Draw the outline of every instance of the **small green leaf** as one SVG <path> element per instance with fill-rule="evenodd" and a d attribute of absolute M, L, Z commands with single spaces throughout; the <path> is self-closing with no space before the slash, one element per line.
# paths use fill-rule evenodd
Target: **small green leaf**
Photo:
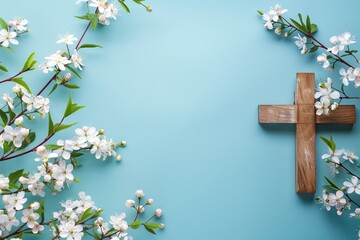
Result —
<path fill-rule="evenodd" d="M 83 44 L 77 49 L 86 48 L 102 48 L 102 46 L 94 44 Z M 118 0 L 120 1 L 122 0 Z"/>
<path fill-rule="evenodd" d="M 55 91 L 58 86 L 58 84 L 54 84 L 54 85 L 48 95 L 50 95 Z"/>
<path fill-rule="evenodd" d="M 7 68 L 2 65 L 0 65 L 0 70 L 4 72 L 8 72 Z"/>
<path fill-rule="evenodd" d="M 316 24 L 311 24 L 311 32 L 312 34 L 318 31 L 318 28 Z"/>
<path fill-rule="evenodd" d="M 318 46 L 314 46 L 310 49 L 309 53 L 312 53 L 317 51 L 319 47 Z"/>
<path fill-rule="evenodd" d="M 59 125 L 57 122 L 54 126 L 54 132 L 58 132 L 64 130 L 73 126 L 78 123 L 67 124 L 63 124 Z"/>
<path fill-rule="evenodd" d="M 124 2 L 123 0 L 118 0 L 119 3 L 126 12 L 130 13 L 130 9 L 128 7 Z"/>
<path fill-rule="evenodd" d="M 262 16 L 264 14 L 261 10 L 257 10 L 257 13 L 261 15 Z"/>
<path fill-rule="evenodd" d="M 66 109 L 64 114 L 64 118 L 65 118 L 79 110 L 85 106 L 80 106 L 75 103 L 72 103 L 72 99 L 70 94 Z"/>
<path fill-rule="evenodd" d="M 298 12 L 298 16 L 302 27 L 305 27 L 305 25 L 303 21 L 302 15 L 299 13 Z"/>
<path fill-rule="evenodd" d="M 35 59 L 34 61 L 35 53 L 34 51 L 33 54 L 32 52 L 26 61 L 22 69 L 22 71 L 32 70 L 32 68 L 36 63 Z"/>
<path fill-rule="evenodd" d="M 9 121 L 12 121 L 16 116 L 16 115 L 9 106 L 8 108 L 8 112 L 10 117 Z"/>
<path fill-rule="evenodd" d="M 23 79 L 22 77 L 18 77 L 20 78 L 16 78 L 12 79 L 12 82 L 14 82 L 20 85 L 26 89 L 29 93 L 32 93 L 30 88 L 27 84 Z"/>
<path fill-rule="evenodd" d="M 62 147 L 55 144 L 48 144 L 44 146 L 46 147 L 44 148 L 52 150 L 60 149 Z"/>
<path fill-rule="evenodd" d="M 54 131 L 54 124 L 52 119 L 51 116 L 50 112 L 49 111 L 48 118 L 49 118 L 48 123 L 48 136 L 50 136 Z"/>
<path fill-rule="evenodd" d="M 141 220 L 136 220 L 138 221 L 135 221 L 128 225 L 133 229 L 137 229 L 141 226 L 142 222 Z"/>
<path fill-rule="evenodd" d="M 323 142 L 324 142 L 331 150 L 332 146 L 329 140 L 323 137 L 320 137 Z"/>
<path fill-rule="evenodd" d="M 10 182 L 13 183 L 17 182 L 18 180 L 22 175 L 24 171 L 24 169 L 19 169 L 21 170 L 18 170 L 14 172 L 12 172 L 9 176 L 9 178 L 8 176 Z"/>
<path fill-rule="evenodd" d="M 65 87 L 71 89 L 79 89 L 80 87 L 74 84 L 69 84 L 65 83 L 67 84 L 61 84 Z"/>
<path fill-rule="evenodd" d="M 306 20 L 306 28 L 308 33 L 311 33 L 311 23 L 309 15 L 307 15 Z"/>
<path fill-rule="evenodd" d="M 8 118 L 6 114 L 3 110 L 0 109 L 0 116 L 4 125 L 7 125 L 8 121 Z"/>
<path fill-rule="evenodd" d="M 155 222 L 149 222 L 145 224 L 145 226 L 152 229 L 156 229 L 160 228 L 160 224 Z"/>
<path fill-rule="evenodd" d="M 152 229 L 148 227 L 146 225 L 144 226 L 147 231 L 155 235 L 156 235 L 156 232 Z"/>
<path fill-rule="evenodd" d="M 0 25 L 2 28 L 3 29 L 8 30 L 8 26 L 5 20 L 1 18 L 0 19 Z"/>
<path fill-rule="evenodd" d="M 79 221 L 80 222 L 82 222 L 92 215 L 91 210 L 92 212 L 92 208 L 91 207 L 87 209 L 86 210 L 82 215 Z"/>
<path fill-rule="evenodd" d="M 329 179 L 326 177 L 325 176 L 326 181 L 330 184 L 330 186 L 336 190 L 341 190 L 338 186 Z"/>
<path fill-rule="evenodd" d="M 303 27 L 296 21 L 294 19 L 290 18 L 291 22 L 295 25 L 295 28 L 296 26 L 299 30 L 304 31 Z"/>

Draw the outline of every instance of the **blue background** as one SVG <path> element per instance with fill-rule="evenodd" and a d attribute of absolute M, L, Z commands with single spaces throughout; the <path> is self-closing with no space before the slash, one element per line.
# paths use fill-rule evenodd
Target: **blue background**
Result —
<path fill-rule="evenodd" d="M 60 200 L 73 197 L 82 190 L 91 195 L 98 206 L 105 209 L 105 216 L 126 211 L 124 201 L 133 196 L 135 189 L 142 188 L 147 196 L 155 199 L 154 207 L 163 207 L 166 228 L 154 237 L 141 231 L 133 234 L 136 239 L 164 239 L 169 240 L 192 239 L 355 239 L 358 227 L 355 220 L 321 210 L 314 197 L 295 194 L 294 174 L 295 136 L 293 127 L 269 128 L 260 126 L 257 121 L 257 104 L 292 104 L 296 72 L 316 72 L 318 81 L 332 75 L 339 84 L 338 75 L 324 71 L 316 62 L 315 56 L 301 56 L 292 39 L 281 39 L 263 29 L 257 9 L 267 10 L 278 2 L 266 1 L 234 1 L 185 0 L 155 1 L 148 2 L 155 10 L 150 14 L 136 4 L 131 4 L 132 14 L 122 13 L 118 20 L 87 35 L 84 42 L 101 44 L 105 48 L 83 51 L 86 67 L 80 80 L 75 80 L 82 88 L 78 91 L 71 91 L 75 102 L 88 106 L 70 120 L 81 122 L 77 126 L 88 125 L 106 129 L 107 135 L 118 140 L 127 139 L 128 147 L 122 150 L 123 160 L 120 164 L 112 160 L 103 162 L 89 156 L 82 159 L 83 166 L 74 174 L 82 180 L 54 198 L 50 196 L 47 205 L 49 211 L 56 210 Z M 80 35 L 86 23 L 72 17 L 84 13 L 84 8 L 75 5 L 75 1 L 47 0 L 28 1 L 14 0 L 1 2 L 0 16 L 6 19 L 21 16 L 29 18 L 31 33 L 21 38 L 21 44 L 15 48 L 15 54 L 1 50 L 1 60 L 15 72 L 31 52 L 36 51 L 39 62 L 46 56 L 60 48 L 56 43 L 58 34 L 71 33 Z M 280 3 L 289 10 L 288 17 L 295 17 L 298 12 L 310 15 L 320 28 L 317 37 L 327 43 L 329 37 L 349 31 L 360 37 L 358 8 L 360 4 L 357 0 L 343 1 L 341 13 L 338 1 L 292 1 L 284 0 Z M 353 128 L 321 128 L 316 136 L 333 136 L 339 145 L 359 150 L 359 128 L 357 123 Z M 328 169 L 319 157 L 327 148 L 318 140 L 317 145 L 317 184 L 319 195 Z M 62 89 L 52 96 L 52 112 L 59 118 L 65 106 L 69 91 Z M 2 165 L 1 171 L 15 171 L 20 164 L 29 169 L 35 169 L 33 155 Z M 47 80 L 47 76 L 37 72 L 26 75 L 31 87 L 39 89 Z M 56 138 L 71 137 L 74 133 L 70 130 Z M 5 92 L 5 85 L 1 85 L 1 92 Z M 51 233 L 45 232 L 43 240 Z"/>

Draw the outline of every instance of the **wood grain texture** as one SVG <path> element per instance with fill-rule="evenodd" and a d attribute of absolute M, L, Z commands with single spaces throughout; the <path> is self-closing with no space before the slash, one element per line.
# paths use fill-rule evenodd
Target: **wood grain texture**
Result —
<path fill-rule="evenodd" d="M 296 129 L 296 192 L 303 193 L 316 193 L 316 166 L 315 135 L 315 124 L 310 124 L 306 123 L 304 124 L 297 124 Z"/>
<path fill-rule="evenodd" d="M 354 124 L 356 121 L 356 110 L 355 105 L 340 105 L 337 109 L 327 116 L 323 115 L 319 116 L 316 116 L 316 123 L 319 124 Z"/>
<path fill-rule="evenodd" d="M 314 99 L 315 89 L 314 91 L 315 85 L 315 77 L 313 73 L 297 73 L 296 81 L 297 81 L 295 97 L 295 105 L 306 104 L 314 104 Z"/>
<path fill-rule="evenodd" d="M 296 133 L 296 191 L 302 193 L 315 193 L 316 189 L 316 170 L 315 166 L 316 162 L 315 139 L 315 120 L 314 97 L 315 78 L 313 73 L 297 73 L 297 84 L 295 98 L 295 104 L 298 105 Z"/>
<path fill-rule="evenodd" d="M 259 123 L 296 123 L 297 121 L 297 115 L 296 106 L 292 105 L 259 105 L 258 108 L 259 112 L 258 115 L 258 119 Z"/>

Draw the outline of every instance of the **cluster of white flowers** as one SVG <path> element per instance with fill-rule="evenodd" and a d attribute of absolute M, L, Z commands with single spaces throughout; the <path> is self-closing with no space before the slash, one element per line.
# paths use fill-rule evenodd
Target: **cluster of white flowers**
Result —
<path fill-rule="evenodd" d="M 0 174 L 0 195 L 2 192 L 2 190 L 7 190 L 9 187 L 9 182 L 10 182 L 8 177 L 3 176 L 5 175 Z"/>
<path fill-rule="evenodd" d="M 110 3 L 106 0 L 91 0 L 91 1 L 89 4 L 90 7 L 93 7 L 97 9 L 99 13 L 99 18 L 98 16 L 99 23 L 103 24 L 104 25 L 108 25 L 110 24 L 110 20 L 108 19 L 112 19 L 116 20 L 116 16 L 118 15 L 118 9 L 114 3 Z M 84 2 L 88 2 L 88 0 L 81 0 L 76 3 Z"/>
<path fill-rule="evenodd" d="M 14 39 L 17 37 L 23 32 L 27 31 L 27 29 L 26 25 L 28 24 L 28 20 L 27 20 L 23 18 L 16 18 L 16 19 L 9 21 L 8 24 L 9 29 L 1 29 L 0 32 L 0 46 L 7 48 L 9 47 L 10 43 L 15 45 L 19 44 L 18 40 Z"/>
<path fill-rule="evenodd" d="M 97 208 L 92 200 L 90 196 L 87 195 L 83 192 L 79 192 L 78 197 L 79 199 L 74 201 L 68 200 L 60 205 L 64 208 L 64 209 L 53 213 L 53 217 L 60 223 L 58 226 L 59 234 L 55 228 L 53 228 L 53 235 L 58 237 L 58 234 L 61 238 L 65 238 L 75 240 L 81 240 L 84 234 L 83 231 L 83 225 L 80 223 L 78 223 L 80 219 L 86 210 L 90 208 L 96 210 Z"/>
<path fill-rule="evenodd" d="M 23 87 L 16 83 L 12 89 L 12 90 L 21 101 L 26 104 L 27 110 L 30 111 L 34 108 L 39 115 L 43 118 L 45 118 L 46 114 L 49 113 L 50 109 L 50 99 L 48 98 L 44 98 L 43 96 L 39 95 L 36 96 L 30 93 Z M 3 95 L 2 93 L 2 98 L 8 106 L 10 109 L 14 109 L 15 105 L 14 107 L 15 98 L 6 93 L 4 93 Z M 18 123 L 21 118 L 17 119 Z M 20 124 L 16 124 L 16 122 L 14 124 L 19 125 L 23 123 L 21 122 Z"/>
<path fill-rule="evenodd" d="M 330 114 L 330 112 L 335 110 L 338 106 L 338 102 L 332 102 L 332 100 L 335 100 L 340 98 L 340 93 L 332 88 L 332 80 L 328 77 L 326 82 L 324 82 L 320 83 L 315 94 L 315 99 L 319 99 L 318 100 L 315 104 L 316 109 L 316 114 L 319 115 L 326 115 Z"/>
<path fill-rule="evenodd" d="M 307 51 L 307 39 L 304 35 L 303 38 L 299 33 L 298 36 L 293 37 L 296 39 L 295 43 L 300 50 L 301 48 L 301 54 L 305 54 Z"/>
<path fill-rule="evenodd" d="M 21 211 L 22 215 L 20 219 L 22 223 L 32 230 L 33 234 L 37 234 L 42 231 L 43 231 L 44 227 L 38 222 L 40 215 L 36 211 L 40 209 L 40 202 L 34 202 L 30 204 L 25 209 L 23 205 L 27 202 L 27 198 L 25 198 L 25 191 L 20 192 L 9 195 L 5 195 L 1 198 L 4 205 L 4 209 L 0 211 L 0 236 L 6 236 L 11 230 L 15 226 L 19 226 L 20 222 L 16 217 L 16 213 Z"/>
<path fill-rule="evenodd" d="M 355 68 L 349 67 L 348 70 L 346 70 L 343 68 L 340 69 L 339 74 L 341 75 L 342 81 L 345 86 L 348 86 L 349 82 L 349 81 L 353 81 L 356 88 L 360 87 L 360 68 Z"/>
<path fill-rule="evenodd" d="M 329 153 L 324 154 L 322 155 L 322 159 L 325 159 L 327 162 L 330 169 L 330 172 L 332 176 L 333 176 L 339 173 L 339 169 L 338 171 L 339 165 L 342 163 L 340 162 L 341 156 L 345 163 L 346 160 L 347 161 L 354 165 L 355 161 L 359 159 L 357 155 L 352 151 L 350 151 L 343 149 L 335 150 L 334 152 L 330 147 L 329 149 Z"/>
<path fill-rule="evenodd" d="M 339 52 L 344 50 L 346 46 L 356 43 L 355 38 L 350 32 L 346 32 L 341 35 L 337 36 L 333 36 L 330 38 L 330 42 L 332 45 L 333 46 L 329 48 L 326 50 L 336 55 L 338 55 Z"/>
<path fill-rule="evenodd" d="M 326 210 L 330 211 L 332 207 L 335 207 L 337 209 L 337 213 L 338 215 L 342 215 L 344 209 L 350 209 L 350 205 L 344 197 L 344 192 L 339 190 L 334 194 L 335 193 L 330 193 L 326 190 L 324 190 L 323 193 L 322 199 L 318 200 L 323 203 Z"/>
<path fill-rule="evenodd" d="M 29 134 L 29 129 L 19 126 L 18 126 L 14 128 L 10 126 L 6 126 L 4 127 L 4 131 L 0 136 L 0 148 L 4 148 L 3 143 L 4 145 L 4 141 L 8 142 L 9 143 L 13 143 L 13 144 L 16 148 L 20 148 L 21 147 L 23 142 Z"/>
<path fill-rule="evenodd" d="M 272 30 L 273 28 L 273 24 L 278 21 L 280 16 L 288 11 L 287 9 L 283 9 L 280 5 L 276 4 L 275 7 L 270 8 L 270 11 L 267 13 L 262 14 L 262 17 L 265 22 L 264 27 L 268 29 L 268 30 Z M 280 34 L 281 32 L 281 28 L 276 28 L 275 31 L 276 34 Z"/>
<path fill-rule="evenodd" d="M 84 66 L 82 57 L 79 54 L 75 48 L 72 55 L 70 57 L 69 54 L 59 50 L 54 53 L 46 57 L 45 56 L 46 62 L 41 64 L 39 67 L 44 73 L 48 73 L 56 70 L 59 71 L 63 71 L 65 70 L 67 65 L 73 63 L 75 68 L 82 70 L 82 66 Z M 66 44 L 67 46 L 75 44 L 73 43 L 78 40 L 73 34 L 66 34 L 60 36 L 57 42 L 59 44 Z"/>

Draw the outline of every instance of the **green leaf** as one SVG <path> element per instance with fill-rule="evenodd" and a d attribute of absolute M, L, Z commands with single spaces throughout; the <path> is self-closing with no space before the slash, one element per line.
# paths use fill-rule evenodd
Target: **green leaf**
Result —
<path fill-rule="evenodd" d="M 55 150 L 60 148 L 62 147 L 55 144 L 48 144 L 46 145 L 45 146 L 46 149 Z"/>
<path fill-rule="evenodd" d="M 82 215 L 79 221 L 80 222 L 82 222 L 92 215 L 91 210 L 92 212 L 92 208 L 91 207 L 87 209 L 86 210 Z"/>
<path fill-rule="evenodd" d="M 146 225 L 144 226 L 147 231 L 155 235 L 156 235 L 156 232 L 152 229 L 148 227 Z"/>
<path fill-rule="evenodd" d="M 19 169 L 21 170 L 18 170 L 14 172 L 12 172 L 9 176 L 9 178 L 8 176 L 10 182 L 13 183 L 17 182 L 18 180 L 22 175 L 24 171 L 24 169 Z"/>
<path fill-rule="evenodd" d="M 0 65 L 0 70 L 4 72 L 8 72 L 7 68 L 2 65 Z"/>
<path fill-rule="evenodd" d="M 0 19 L 0 26 L 3 28 L 1 29 L 5 29 L 8 30 L 8 26 L 5 20 L 1 18 Z"/>
<path fill-rule="evenodd" d="M 61 125 L 58 123 L 57 122 L 54 126 L 54 132 L 58 132 L 64 130 L 73 126 L 78 123 L 66 124 L 61 124 Z"/>
<path fill-rule="evenodd" d="M 75 103 L 72 103 L 72 99 L 70 94 L 66 109 L 64 114 L 64 118 L 65 118 L 79 110 L 85 106 L 80 106 Z"/>
<path fill-rule="evenodd" d="M 3 144 L 3 154 L 5 154 L 11 150 L 11 145 L 7 142 L 5 141 Z"/>
<path fill-rule="evenodd" d="M 67 88 L 72 89 L 79 89 L 80 87 L 74 84 L 69 84 L 65 83 L 67 84 L 61 84 Z"/>
<path fill-rule="evenodd" d="M 134 2 L 138 4 L 142 4 L 143 1 L 146 1 L 144 0 L 133 0 Z"/>
<path fill-rule="evenodd" d="M 73 68 L 68 65 L 66 65 L 66 69 L 67 68 L 79 78 L 81 79 L 81 77 L 79 73 Z"/>
<path fill-rule="evenodd" d="M 256 12 L 262 16 L 263 14 L 264 13 L 260 10 L 256 10 L 258 11 Z"/>
<path fill-rule="evenodd" d="M 306 28 L 308 33 L 311 33 L 311 23 L 309 15 L 307 15 L 306 20 Z"/>
<path fill-rule="evenodd" d="M 141 220 L 136 220 L 138 221 L 135 221 L 128 225 L 133 229 L 137 229 L 141 226 L 142 222 Z"/>
<path fill-rule="evenodd" d="M 303 21 L 302 16 L 299 12 L 298 15 L 302 28 L 303 27 L 305 27 L 305 25 Z"/>
<path fill-rule="evenodd" d="M 102 46 L 94 44 L 83 44 L 77 49 L 86 48 L 102 48 Z M 120 1 L 122 0 L 118 0 Z"/>
<path fill-rule="evenodd" d="M 16 115 L 9 106 L 8 108 L 8 112 L 10 117 L 9 121 L 12 121 L 16 116 Z"/>
<path fill-rule="evenodd" d="M 294 19 L 290 18 L 291 22 L 295 25 L 295 28 L 296 26 L 299 30 L 304 31 L 303 27 L 296 21 Z"/>
<path fill-rule="evenodd" d="M 118 0 L 119 3 L 126 12 L 130 13 L 130 9 L 128 7 L 123 1 L 124 0 Z"/>
<path fill-rule="evenodd" d="M 145 224 L 145 226 L 151 229 L 156 229 L 160 228 L 160 224 L 155 222 L 149 222 Z"/>
<path fill-rule="evenodd" d="M 33 52 L 33 54 L 32 52 L 26 61 L 22 69 L 22 71 L 31 70 L 32 70 L 33 66 L 36 64 L 36 60 L 34 60 L 35 54 L 35 52 Z"/>
<path fill-rule="evenodd" d="M 0 116 L 2 120 L 2 122 L 5 124 L 3 125 L 7 125 L 8 121 L 8 118 L 5 112 L 4 111 L 0 109 Z"/>
<path fill-rule="evenodd" d="M 54 227 L 57 234 L 59 234 L 59 229 L 54 219 L 52 218 L 51 217 L 51 222 Z"/>
<path fill-rule="evenodd" d="M 52 88 L 48 95 L 50 95 L 55 91 L 58 86 L 58 84 L 55 84 Z"/>
<path fill-rule="evenodd" d="M 318 26 L 315 24 L 311 24 L 311 32 L 312 34 L 318 31 Z"/>
<path fill-rule="evenodd" d="M 330 186 L 336 190 L 341 190 L 338 186 L 329 179 L 326 177 L 325 176 L 326 181 L 330 184 Z"/>
<path fill-rule="evenodd" d="M 314 46 L 310 49 L 309 53 L 312 53 L 317 51 L 319 47 L 318 46 Z"/>
<path fill-rule="evenodd" d="M 14 82 L 20 85 L 26 89 L 29 93 L 32 93 L 30 88 L 27 84 L 23 79 L 22 77 L 18 77 L 20 78 L 16 78 L 12 79 L 12 82 Z"/>
<path fill-rule="evenodd" d="M 49 118 L 48 123 L 48 136 L 50 136 L 54 131 L 54 124 L 52 119 L 51 116 L 50 112 L 49 111 L 48 118 Z"/>
<path fill-rule="evenodd" d="M 76 18 L 86 20 L 91 20 L 89 18 L 89 14 L 84 15 L 80 16 L 75 16 Z"/>
<path fill-rule="evenodd" d="M 323 137 L 320 137 L 323 142 L 331 149 L 332 149 L 332 145 L 330 141 L 327 139 Z"/>

